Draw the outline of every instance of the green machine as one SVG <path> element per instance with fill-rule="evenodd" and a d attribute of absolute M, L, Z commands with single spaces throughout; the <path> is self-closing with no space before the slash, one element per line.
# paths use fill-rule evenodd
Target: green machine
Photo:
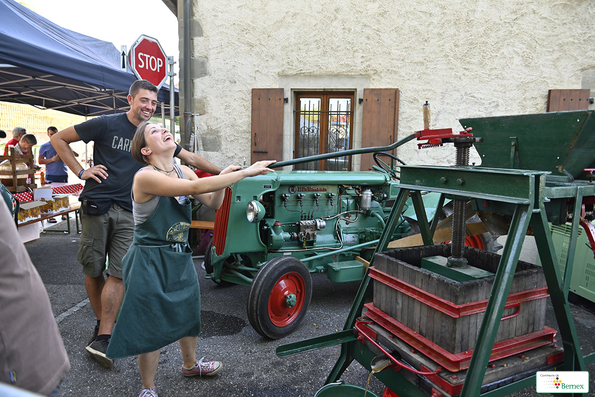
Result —
<path fill-rule="evenodd" d="M 217 211 L 213 239 L 206 251 L 204 263 L 208 278 L 221 285 L 250 285 L 250 290 L 247 305 L 248 318 L 255 331 L 268 338 L 278 339 L 294 331 L 304 317 L 308 307 L 312 291 L 311 273 L 324 273 L 334 282 L 361 281 L 399 193 L 398 173 L 393 165 L 399 160 L 388 152 L 412 139 L 411 137 L 389 146 L 346 151 L 307 158 L 314 160 L 369 152 L 373 152 L 377 165 L 374 170 L 358 172 L 342 171 L 279 171 L 242 180 L 227 189 L 222 207 Z M 406 220 L 401 213 L 391 233 L 391 239 L 398 239 L 411 232 L 411 223 L 415 223 L 415 216 Z M 424 216 L 432 216 L 441 195 L 429 194 L 423 196 L 428 213 Z M 273 164 L 278 168 L 298 162 L 291 160 Z M 402 207 L 404 211 L 410 206 L 409 202 Z"/>
<path fill-rule="evenodd" d="M 452 167 L 426 166 L 401 166 L 399 192 L 342 331 L 278 347 L 277 354 L 282 356 L 339 344 L 342 351 L 327 378 L 327 385 L 336 382 L 351 363 L 356 360 L 386 386 L 385 395 L 412 396 L 503 396 L 536 384 L 536 371 L 555 369 L 563 371 L 586 371 L 586 365 L 595 360 L 595 354 L 583 356 L 568 302 L 568 294 L 575 267 L 579 228 L 582 223 L 586 234 L 594 234 L 589 226 L 595 200 L 595 185 L 590 178 L 595 159 L 595 115 L 592 110 L 459 120 L 467 132 L 473 131 L 474 141 L 438 135 L 432 144 L 454 143 L 457 150 L 457 165 Z M 462 240 L 466 217 L 463 204 L 469 204 L 487 226 L 506 225 L 507 237 L 501 256 L 464 246 Z M 433 245 L 438 215 L 426 219 L 423 192 L 432 192 L 459 205 L 454 214 L 452 245 Z M 393 250 L 388 248 L 407 200 L 412 200 L 424 245 Z M 527 233 L 534 235 L 542 268 L 518 260 Z M 556 332 L 543 326 L 544 299 L 550 295 L 563 346 L 553 344 Z M 563 273 L 550 227 L 567 224 L 568 232 Z M 466 162 L 470 145 L 475 145 L 482 159 L 482 166 L 469 166 Z M 465 276 L 451 277 L 452 272 Z M 373 301 L 368 300 L 373 289 Z"/>

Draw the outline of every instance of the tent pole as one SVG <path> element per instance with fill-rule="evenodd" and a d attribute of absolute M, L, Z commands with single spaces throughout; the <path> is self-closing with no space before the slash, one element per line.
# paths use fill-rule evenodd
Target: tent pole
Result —
<path fill-rule="evenodd" d="M 191 62 L 191 40 L 190 33 L 191 4 L 192 0 L 184 0 L 183 7 L 183 43 L 182 41 L 183 66 L 181 69 L 183 73 L 183 88 L 184 112 L 182 137 L 183 147 L 190 151 L 194 151 L 190 146 L 190 137 L 193 132 L 192 97 L 192 85 Z"/>
<path fill-rule="evenodd" d="M 175 108 L 174 89 L 175 91 L 174 82 L 174 75 L 175 77 L 174 68 L 174 64 L 175 64 L 173 56 L 167 56 L 167 60 L 169 67 L 169 72 L 168 74 L 170 78 L 169 87 L 170 85 L 170 126 L 169 130 L 175 138 Z"/>

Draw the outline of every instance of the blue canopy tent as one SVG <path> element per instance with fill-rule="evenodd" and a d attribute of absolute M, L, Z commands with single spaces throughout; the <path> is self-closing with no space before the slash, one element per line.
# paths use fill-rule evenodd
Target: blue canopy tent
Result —
<path fill-rule="evenodd" d="M 126 97 L 130 86 L 137 78 L 128 68 L 122 69 L 123 55 L 113 44 L 65 29 L 44 18 L 13 0 L 0 0 L 0 101 L 27 104 L 44 109 L 52 109 L 89 117 L 127 111 L 129 107 Z M 170 87 L 164 84 L 159 93 L 158 100 L 165 104 L 169 116 Z M 175 114 L 178 114 L 178 92 L 175 90 Z"/>

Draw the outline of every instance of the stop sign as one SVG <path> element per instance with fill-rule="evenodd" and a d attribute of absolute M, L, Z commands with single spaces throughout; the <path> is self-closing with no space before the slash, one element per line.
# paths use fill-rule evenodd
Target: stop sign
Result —
<path fill-rule="evenodd" d="M 161 46 L 157 40 L 151 37 L 142 34 L 132 45 L 128 55 L 129 65 L 132 70 L 138 79 L 142 79 L 147 80 L 154 84 L 159 90 L 167 78 L 167 57 Z"/>

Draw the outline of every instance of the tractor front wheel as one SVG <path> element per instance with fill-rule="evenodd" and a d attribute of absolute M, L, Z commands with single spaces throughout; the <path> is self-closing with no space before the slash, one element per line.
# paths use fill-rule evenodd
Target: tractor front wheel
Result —
<path fill-rule="evenodd" d="M 264 265 L 257 274 L 252 283 L 249 295 L 247 311 L 249 320 L 252 326 L 260 335 L 272 339 L 279 339 L 293 332 L 299 325 L 305 316 L 309 305 L 312 293 L 312 283 L 310 273 L 304 264 L 295 257 L 275 257 Z"/>

